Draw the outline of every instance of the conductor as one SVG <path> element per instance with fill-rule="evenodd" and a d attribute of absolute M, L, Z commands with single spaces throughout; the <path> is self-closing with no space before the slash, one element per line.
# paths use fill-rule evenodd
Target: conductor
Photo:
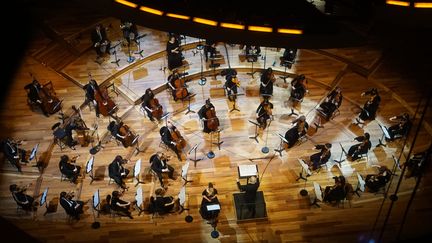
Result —
<path fill-rule="evenodd" d="M 255 205 L 256 197 L 256 193 L 259 187 L 259 181 L 257 177 L 256 176 L 252 176 L 248 178 L 248 181 L 246 185 L 241 185 L 239 179 L 237 179 L 237 185 L 240 191 L 245 192 L 244 196 L 244 200 L 246 204 L 248 209 L 252 214 L 253 218 L 254 217 L 256 212 Z"/>

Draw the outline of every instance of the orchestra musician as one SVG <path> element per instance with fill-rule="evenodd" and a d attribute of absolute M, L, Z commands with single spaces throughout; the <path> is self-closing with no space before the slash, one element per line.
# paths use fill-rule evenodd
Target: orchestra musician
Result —
<path fill-rule="evenodd" d="M 119 198 L 122 196 L 122 195 L 123 194 L 116 190 L 112 192 L 112 196 L 110 204 L 110 208 L 115 211 L 121 214 L 130 218 L 130 219 L 134 219 L 133 218 L 130 211 L 131 209 L 132 203 L 130 202 L 125 201 Z"/>
<path fill-rule="evenodd" d="M 267 121 L 271 120 L 273 105 L 268 99 L 266 96 L 262 102 L 261 102 L 256 111 L 256 117 L 257 121 L 264 130 L 267 126 L 269 122 Z"/>
<path fill-rule="evenodd" d="M 389 119 L 389 120 L 394 122 L 398 122 L 398 124 L 393 125 L 388 128 L 388 132 L 390 136 L 390 140 L 392 141 L 393 140 L 397 137 L 402 137 L 407 135 L 412 125 L 408 112 L 403 114 L 398 116 L 394 116 Z"/>
<path fill-rule="evenodd" d="M 290 148 L 296 144 L 299 139 L 300 138 L 306 135 L 309 126 L 304 115 L 303 117 L 303 115 L 298 118 L 291 123 L 296 125 L 293 126 L 293 127 L 288 130 L 285 134 L 285 138 L 288 142 L 288 148 Z"/>
<path fill-rule="evenodd" d="M 165 155 L 165 154 L 161 152 L 157 152 L 157 153 L 151 156 L 149 160 L 150 164 L 151 164 L 151 168 L 157 175 L 161 185 L 161 187 L 164 187 L 162 173 L 163 173 L 167 172 L 170 179 L 171 179 L 175 180 L 174 175 L 174 168 L 170 165 L 166 163 L 169 161 L 169 157 Z"/>
<path fill-rule="evenodd" d="M 132 21 L 124 20 L 125 19 L 121 20 L 120 29 L 122 30 L 123 34 L 123 36 L 128 43 L 129 46 L 131 41 L 131 40 L 137 42 L 138 32 L 137 27 L 134 23 L 130 22 Z"/>
<path fill-rule="evenodd" d="M 61 173 L 71 180 L 71 182 L 76 183 L 77 180 L 80 175 L 81 171 L 81 166 L 76 165 L 76 160 L 78 156 L 74 157 L 71 160 L 68 155 L 62 155 L 59 164 L 59 168 Z"/>
<path fill-rule="evenodd" d="M 205 43 L 204 48 L 205 61 L 207 62 L 209 57 L 212 58 L 214 58 L 215 57 L 217 52 L 216 49 L 216 45 L 217 43 L 211 40 L 209 40 L 207 39 Z"/>
<path fill-rule="evenodd" d="M 359 142 L 358 144 L 351 146 L 349 150 L 348 149 L 347 159 L 351 161 L 355 161 L 355 160 L 359 159 L 361 154 L 365 154 L 366 153 L 370 150 L 371 146 L 370 138 L 370 134 L 366 132 L 363 136 L 359 136 L 353 139 Z"/>
<path fill-rule="evenodd" d="M 256 194 L 260 184 L 259 180 L 256 176 L 252 176 L 247 179 L 247 184 L 245 185 L 241 185 L 239 179 L 237 179 L 237 187 L 238 187 L 240 191 L 245 192 L 244 196 L 244 200 L 247 205 L 248 203 L 248 209 L 252 214 L 252 216 L 255 216 L 256 209 L 255 204 L 256 198 Z"/>
<path fill-rule="evenodd" d="M 308 91 L 306 87 L 306 82 L 307 82 L 304 74 L 302 74 L 300 75 L 295 77 L 291 82 L 291 91 L 290 98 L 301 102 Z"/>
<path fill-rule="evenodd" d="M 20 163 L 24 163 L 25 164 L 29 162 L 27 159 L 27 151 L 18 147 L 21 145 L 21 142 L 16 142 L 9 138 L 6 138 L 6 139 L 2 141 L 2 151 L 6 157 L 10 162 L 12 164 L 17 168 L 19 172 L 22 172 Z"/>
<path fill-rule="evenodd" d="M 361 96 L 370 95 L 369 100 L 365 103 L 361 112 L 358 119 L 357 117 L 356 119 L 359 124 L 364 123 L 359 120 L 360 119 L 364 121 L 371 120 L 375 119 L 376 112 L 378 109 L 381 99 L 376 88 L 373 88 L 370 90 L 362 93 Z"/>
<path fill-rule="evenodd" d="M 314 149 L 316 149 L 321 151 L 310 156 L 310 162 L 312 165 L 312 170 L 316 170 L 317 169 L 322 165 L 328 162 L 328 161 L 331 156 L 331 150 L 332 144 L 328 143 L 327 143 L 323 145 L 315 145 Z"/>
<path fill-rule="evenodd" d="M 186 142 L 177 129 L 172 123 L 171 121 L 167 121 L 167 126 L 163 126 L 160 130 L 160 132 L 161 138 L 164 144 L 166 145 L 175 152 L 179 161 L 182 161 L 181 153 L 182 149 L 186 146 Z"/>
<path fill-rule="evenodd" d="M 108 126 L 107 129 L 113 137 L 122 143 L 125 148 L 126 148 L 135 144 L 138 140 L 138 135 L 135 135 L 128 126 L 123 123 L 122 121 L 118 123 L 115 121 L 111 121 Z"/>
<path fill-rule="evenodd" d="M 368 174 L 365 179 L 365 185 L 369 192 L 377 192 L 380 188 L 384 187 L 389 180 L 390 180 L 392 173 L 386 166 L 379 166 L 377 174 Z"/>
<path fill-rule="evenodd" d="M 95 108 L 96 116 L 99 117 L 99 110 L 96 99 L 95 98 L 95 93 L 98 92 L 99 88 L 98 84 L 97 84 L 96 80 L 92 79 L 88 80 L 90 81 L 82 88 L 85 90 L 86 103 L 89 102 L 91 102 Z"/>
<path fill-rule="evenodd" d="M 168 69 L 171 71 L 183 65 L 183 59 L 184 59 L 181 52 L 180 43 L 176 38 L 174 35 L 170 35 L 169 40 L 166 47 L 168 63 Z"/>
<path fill-rule="evenodd" d="M 79 127 L 77 123 L 76 118 L 71 118 L 69 122 L 66 125 L 64 129 L 65 133 L 65 144 L 72 149 L 75 150 L 75 145 L 79 144 L 78 143 L 78 141 L 74 140 L 73 137 L 72 131 L 78 129 Z"/>
<path fill-rule="evenodd" d="M 105 29 L 102 25 L 103 24 L 97 24 L 95 28 L 91 33 L 91 39 L 93 43 L 93 46 L 98 56 L 98 57 L 102 57 L 105 53 L 110 54 L 110 50 L 111 42 L 108 40 L 107 35 Z"/>
<path fill-rule="evenodd" d="M 161 117 L 163 112 L 162 111 L 162 106 L 160 105 L 153 92 L 150 88 L 146 89 L 145 94 L 141 97 L 142 103 L 141 105 L 143 110 L 145 110 L 150 120 L 152 121 L 156 120 L 154 119 L 155 117 L 158 121 Z"/>
<path fill-rule="evenodd" d="M 330 203 L 335 201 L 342 200 L 345 196 L 345 190 L 346 180 L 344 176 L 336 176 L 332 178 L 335 180 L 335 184 L 332 186 L 327 186 L 324 191 L 323 196 L 323 202 L 328 202 Z"/>
<path fill-rule="evenodd" d="M 272 68 L 268 67 L 262 74 L 260 80 L 261 81 L 260 86 L 260 95 L 264 95 L 271 96 L 273 93 L 273 83 L 276 81 Z"/>
<path fill-rule="evenodd" d="M 130 171 L 122 166 L 126 163 L 127 163 L 127 160 L 122 158 L 122 156 L 118 155 L 117 155 L 114 160 L 110 163 L 108 168 L 109 172 L 109 177 L 113 179 L 116 183 L 118 185 L 123 189 L 127 189 L 127 188 L 123 180 L 127 177 Z"/>
<path fill-rule="evenodd" d="M 28 98 L 32 103 L 37 104 L 40 108 L 44 115 L 48 117 L 49 115 L 48 111 L 45 108 L 42 103 L 41 97 L 39 96 L 39 92 L 41 92 L 43 88 L 40 84 L 37 79 L 34 78 L 32 82 L 33 83 L 28 84 L 24 87 L 28 92 L 27 94 Z"/>
<path fill-rule="evenodd" d="M 224 85 L 224 86 L 227 91 L 228 98 L 230 101 L 234 101 L 236 99 L 238 91 L 237 89 L 240 85 L 240 83 L 236 75 L 237 74 L 227 74 L 225 77 L 226 81 Z"/>
<path fill-rule="evenodd" d="M 246 45 L 245 51 L 246 57 L 249 63 L 250 62 L 257 62 L 258 56 L 260 56 L 261 50 L 259 46 L 251 45 Z"/>
<path fill-rule="evenodd" d="M 329 93 L 323 103 L 321 103 L 319 108 L 324 116 L 328 120 L 332 117 L 335 111 L 341 106 L 342 100 L 343 99 L 342 92 L 340 87 L 336 87 L 333 91 Z"/>
<path fill-rule="evenodd" d="M 83 201 L 75 200 L 73 200 L 74 194 L 72 193 L 68 193 L 64 191 L 63 190 L 60 194 L 60 204 L 64 209 L 68 215 L 72 216 L 76 219 L 78 220 L 80 219 L 80 215 L 84 213 L 83 209 L 84 203 Z"/>
<path fill-rule="evenodd" d="M 213 184 L 209 183 L 207 188 L 202 192 L 202 200 L 200 208 L 200 213 L 203 219 L 207 219 L 208 220 L 213 219 L 217 217 L 220 211 L 221 210 L 214 210 L 209 212 L 207 209 L 207 205 L 218 204 L 219 204 L 219 199 L 218 201 L 217 195 L 218 193 L 216 188 L 214 188 Z"/>
<path fill-rule="evenodd" d="M 427 164 L 427 152 L 428 151 L 415 154 L 408 160 L 403 164 L 402 163 L 401 167 L 405 166 L 407 170 L 406 171 L 405 178 L 416 177 L 420 176 L 423 171 L 424 171 L 425 167 Z"/>
<path fill-rule="evenodd" d="M 177 69 L 174 69 L 172 73 L 168 76 L 167 83 L 168 86 L 171 90 L 174 101 L 176 101 L 180 99 L 183 99 L 189 95 L 189 92 L 185 83 L 185 80 L 180 77 L 183 75 L 180 75 Z"/>
<path fill-rule="evenodd" d="M 199 117 L 203 122 L 203 132 L 208 133 L 213 132 L 211 131 L 216 131 L 219 125 L 219 121 L 217 117 L 215 112 L 215 108 L 208 97 L 205 103 L 198 112 Z"/>
<path fill-rule="evenodd" d="M 12 195 L 12 196 L 18 205 L 25 210 L 32 211 L 36 211 L 37 209 L 37 201 L 35 201 L 35 198 L 25 193 L 29 186 L 33 184 L 31 182 L 28 186 L 21 187 L 15 184 L 10 185 L 9 189 Z"/>
<path fill-rule="evenodd" d="M 153 209 L 149 211 L 155 211 L 161 214 L 164 214 L 172 212 L 177 207 L 178 209 L 179 199 L 180 198 L 175 198 L 171 196 L 165 196 L 166 191 L 162 188 L 159 188 L 155 190 L 155 197 L 150 197 L 151 206 L 153 206 Z"/>

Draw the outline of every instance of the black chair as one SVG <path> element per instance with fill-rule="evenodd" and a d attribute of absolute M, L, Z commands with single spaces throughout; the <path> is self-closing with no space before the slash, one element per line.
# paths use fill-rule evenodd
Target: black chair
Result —
<path fill-rule="evenodd" d="M 61 123 L 59 122 L 58 122 L 54 124 L 51 129 L 52 129 L 54 137 L 54 140 L 56 144 L 60 146 L 61 152 L 66 146 L 65 140 L 66 138 L 66 133 L 64 129 L 60 127 Z"/>

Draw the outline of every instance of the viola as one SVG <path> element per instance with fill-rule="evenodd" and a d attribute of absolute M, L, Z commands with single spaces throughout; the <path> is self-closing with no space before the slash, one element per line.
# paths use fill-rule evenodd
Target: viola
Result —
<path fill-rule="evenodd" d="M 43 85 L 43 86 L 39 93 L 39 96 L 42 102 L 41 104 L 46 112 L 50 114 L 53 114 L 57 112 L 61 109 L 61 102 L 58 97 L 57 97 L 55 92 L 51 81 Z"/>
<path fill-rule="evenodd" d="M 95 99 L 97 103 L 99 111 L 99 113 L 105 116 L 111 115 L 115 110 L 117 107 L 113 100 L 109 97 L 107 89 L 104 87 L 102 88 L 98 87 L 100 88 L 96 90 L 95 95 Z"/>
<path fill-rule="evenodd" d="M 118 131 L 121 136 L 124 136 L 122 143 L 124 147 L 128 147 L 134 145 L 138 140 L 139 135 L 135 135 L 127 125 L 122 125 L 119 129 L 119 131 Z"/>
<path fill-rule="evenodd" d="M 158 99 L 156 98 L 154 98 L 150 100 L 149 104 L 150 108 L 152 111 L 152 116 L 154 117 L 158 120 L 160 120 L 162 116 L 163 112 L 163 108 L 159 103 Z"/>
<path fill-rule="evenodd" d="M 185 140 L 178 130 L 174 130 L 170 131 L 171 136 L 173 140 L 176 144 L 176 148 L 179 150 L 181 150 L 186 146 L 186 142 Z"/>
<path fill-rule="evenodd" d="M 219 124 L 219 120 L 216 115 L 214 108 L 211 108 L 207 110 L 205 114 L 206 114 L 207 124 L 207 128 L 212 131 L 216 131 L 218 128 Z"/>

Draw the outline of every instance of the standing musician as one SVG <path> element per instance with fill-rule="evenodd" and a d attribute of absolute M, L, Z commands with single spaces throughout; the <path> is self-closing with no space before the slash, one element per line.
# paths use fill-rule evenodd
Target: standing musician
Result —
<path fill-rule="evenodd" d="M 260 56 L 261 50 L 259 46 L 251 45 L 246 45 L 245 53 L 247 58 L 248 62 L 257 62 L 258 56 Z"/>
<path fill-rule="evenodd" d="M 273 105 L 268 99 L 266 96 L 262 102 L 261 102 L 256 111 L 256 117 L 257 121 L 264 130 L 266 128 L 268 124 L 268 120 L 271 120 Z"/>
<path fill-rule="evenodd" d="M 167 172 L 170 179 L 176 180 L 175 179 L 173 175 L 174 175 L 174 168 L 168 164 L 166 163 L 171 159 L 163 153 L 161 152 L 157 152 L 157 153 L 151 156 L 149 161 L 151 165 L 151 168 L 157 175 L 161 185 L 161 187 L 164 187 L 162 173 Z"/>
<path fill-rule="evenodd" d="M 370 90 L 362 93 L 361 96 L 369 95 L 370 96 L 369 100 L 365 103 L 361 112 L 359 115 L 359 118 L 356 118 L 357 122 L 360 123 L 364 123 L 359 121 L 359 119 L 363 120 L 363 121 L 376 119 L 375 118 L 376 112 L 378 109 L 381 99 L 376 88 L 373 88 Z"/>
<path fill-rule="evenodd" d="M 271 96 L 273 93 L 273 84 L 276 80 L 272 68 L 268 67 L 262 74 L 260 80 L 261 81 L 260 88 L 260 95 L 264 95 Z"/>
<path fill-rule="evenodd" d="M 359 136 L 353 139 L 361 143 L 351 146 L 350 149 L 348 151 L 347 158 L 352 161 L 354 161 L 360 158 L 360 155 L 363 154 L 367 153 L 370 149 L 371 148 L 370 135 L 369 133 L 364 133 L 364 135 L 363 136 Z"/>
<path fill-rule="evenodd" d="M 327 120 L 328 120 L 332 117 L 334 113 L 341 105 L 343 97 L 342 94 L 341 89 L 340 87 L 336 87 L 333 91 L 329 93 L 323 103 L 320 104 L 320 110 Z"/>
<path fill-rule="evenodd" d="M 123 164 L 127 163 L 127 160 L 122 158 L 122 156 L 118 155 L 117 155 L 114 160 L 110 163 L 109 168 L 109 177 L 113 179 L 122 189 L 127 189 L 127 188 L 123 180 L 127 177 L 130 171 L 127 169 L 123 167 Z"/>
<path fill-rule="evenodd" d="M 388 130 L 390 136 L 390 140 L 393 140 L 398 136 L 402 137 L 407 135 L 412 125 L 408 112 L 403 114 L 398 116 L 394 116 L 389 119 L 389 120 L 394 122 L 398 122 L 399 123 L 389 127 Z"/>
<path fill-rule="evenodd" d="M 80 215 L 84 213 L 83 209 L 84 203 L 83 201 L 76 200 L 72 200 L 73 196 L 74 197 L 73 193 L 67 193 L 63 191 L 63 192 L 60 193 L 60 204 L 64 209 L 68 215 L 75 217 L 75 219 L 79 220 L 80 219 Z"/>
<path fill-rule="evenodd" d="M 129 21 L 125 20 L 121 20 L 120 28 L 122 31 L 123 32 L 123 36 L 128 43 L 129 46 L 131 41 L 132 40 L 136 42 L 137 42 L 138 33 L 137 26 L 133 23 Z"/>
<path fill-rule="evenodd" d="M 154 120 L 155 117 L 158 121 L 161 117 L 163 112 L 162 107 L 159 103 L 158 99 L 156 99 L 154 94 L 150 88 L 146 89 L 145 93 L 141 98 L 142 102 L 141 106 L 146 112 L 148 116 L 151 121 L 155 121 Z"/>
<path fill-rule="evenodd" d="M 123 122 L 116 123 L 116 121 L 111 121 L 108 126 L 107 129 L 113 137 L 122 143 L 125 148 L 126 148 L 135 144 L 138 140 L 138 135 L 135 135 L 127 125 L 123 124 Z"/>
<path fill-rule="evenodd" d="M 240 191 L 245 192 L 244 195 L 244 200 L 247 205 L 248 210 L 252 213 L 252 216 L 255 216 L 256 208 L 255 204 L 256 198 L 256 194 L 260 184 L 259 180 L 256 176 L 252 176 L 247 179 L 247 184 L 245 185 L 241 185 L 239 179 L 237 179 L 237 187 L 238 187 Z"/>
<path fill-rule="evenodd" d="M 102 57 L 105 53 L 109 54 L 111 44 L 107 37 L 107 35 L 105 29 L 101 24 L 97 24 L 95 28 L 91 33 L 91 39 L 93 43 L 93 46 L 98 56 L 98 57 Z"/>
<path fill-rule="evenodd" d="M 186 142 L 180 133 L 172 123 L 171 121 L 168 121 L 168 126 L 164 126 L 160 129 L 160 133 L 162 141 L 166 145 L 175 152 L 179 161 L 182 161 L 181 154 L 182 149 L 186 146 Z"/>
<path fill-rule="evenodd" d="M 189 92 L 186 87 L 185 80 L 180 77 L 183 76 L 179 74 L 177 69 L 174 69 L 172 73 L 172 74 L 169 75 L 167 80 L 168 80 L 167 84 L 168 86 L 171 90 L 174 101 L 176 101 L 180 99 L 183 99 L 189 95 Z"/>
<path fill-rule="evenodd" d="M 217 130 L 219 125 L 219 120 L 216 115 L 215 108 L 208 97 L 205 103 L 198 112 L 199 117 L 203 122 L 203 132 L 208 133 L 212 132 Z"/>
<path fill-rule="evenodd" d="M 37 204 L 38 204 L 35 200 L 35 198 L 25 193 L 29 186 L 33 184 L 31 182 L 30 184 L 23 187 L 21 187 L 15 184 L 10 185 L 9 189 L 12 195 L 12 196 L 18 205 L 25 210 L 32 211 L 36 211 L 37 209 Z"/>
<path fill-rule="evenodd" d="M 101 115 L 106 116 L 112 115 L 116 111 L 117 107 L 113 100 L 109 97 L 107 88 L 105 87 L 100 87 L 98 86 L 96 81 L 92 78 L 91 74 L 89 73 L 90 80 L 88 84 L 83 87 L 83 88 L 86 92 L 86 99 L 88 102 L 93 101 L 93 105 L 94 103 L 96 107 L 96 116 L 99 117 L 99 114 L 103 114 Z"/>
<path fill-rule="evenodd" d="M 60 160 L 59 165 L 60 172 L 64 175 L 74 183 L 76 183 L 77 178 L 80 176 L 81 168 L 81 166 L 77 166 L 76 164 L 76 160 L 78 156 L 74 157 L 71 159 L 69 159 L 68 155 L 62 155 Z"/>
<path fill-rule="evenodd" d="M 331 155 L 331 149 L 332 145 L 333 144 L 327 143 L 323 145 L 315 145 L 314 149 L 321 150 L 321 151 L 310 156 L 310 162 L 312 165 L 312 169 L 315 170 L 319 168 L 320 166 L 321 165 L 327 163 Z"/>
<path fill-rule="evenodd" d="M 96 116 L 99 117 L 99 111 L 96 99 L 95 98 L 95 94 L 99 89 L 99 87 L 95 79 L 90 79 L 88 83 L 89 84 L 84 85 L 83 88 L 85 91 L 86 103 L 89 102 L 91 102 L 95 108 Z"/>
<path fill-rule="evenodd" d="M 170 35 L 169 40 L 167 43 L 166 52 L 167 50 L 168 65 L 168 69 L 172 71 L 172 70 L 177 68 L 183 65 L 183 57 L 181 52 L 180 43 L 181 42 L 177 41 L 174 35 Z"/>
<path fill-rule="evenodd" d="M 20 141 L 16 142 L 9 138 L 6 138 L 6 139 L 2 141 L 2 151 L 6 157 L 10 162 L 12 164 L 17 168 L 20 173 L 22 171 L 20 162 L 23 163 L 28 163 L 28 161 L 26 157 L 27 153 L 26 150 L 22 149 L 18 147 L 21 143 Z"/>
<path fill-rule="evenodd" d="M 293 79 L 291 82 L 291 94 L 290 98 L 301 102 L 308 91 L 306 87 L 306 79 L 304 74 L 301 74 Z"/>
<path fill-rule="evenodd" d="M 285 138 L 288 142 L 288 148 L 289 148 L 296 144 L 296 143 L 299 139 L 300 138 L 306 135 L 308 127 L 309 127 L 308 122 L 307 124 L 305 116 L 302 115 L 297 119 L 292 122 L 292 124 L 296 124 L 286 132 L 285 137 Z"/>
<path fill-rule="evenodd" d="M 228 98 L 230 101 L 234 101 L 236 99 L 238 91 L 237 89 L 240 85 L 240 82 L 237 77 L 236 74 L 227 74 L 225 77 L 226 81 L 224 85 L 227 91 Z"/>

